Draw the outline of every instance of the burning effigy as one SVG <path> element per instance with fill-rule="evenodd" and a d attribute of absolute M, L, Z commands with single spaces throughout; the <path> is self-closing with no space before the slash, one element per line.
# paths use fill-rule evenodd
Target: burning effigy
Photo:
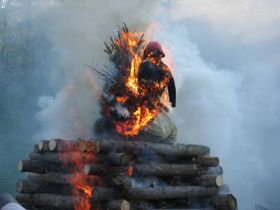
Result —
<path fill-rule="evenodd" d="M 169 101 L 174 108 L 176 104 L 176 92 L 175 83 L 170 69 L 161 60 L 165 55 L 160 44 L 154 41 L 150 42 L 145 46 L 143 36 L 138 33 L 129 31 L 125 24 L 123 28 L 116 38 L 111 38 L 110 44 L 105 43 L 106 48 L 105 51 L 108 55 L 112 65 L 101 70 L 92 67 L 93 72 L 101 79 L 105 82 L 102 94 L 100 100 L 102 110 L 101 114 L 103 118 L 96 123 L 95 132 L 98 137 L 119 137 L 129 139 L 135 139 L 139 138 L 144 139 L 166 141 L 175 141 L 177 132 L 176 127 L 169 109 Z"/>
<path fill-rule="evenodd" d="M 109 56 L 112 65 L 102 70 L 91 67 L 95 74 L 104 81 L 104 87 L 100 99 L 102 119 L 97 120 L 94 131 L 98 138 L 88 139 L 68 140 L 64 139 L 42 140 L 35 146 L 28 159 L 19 161 L 18 168 L 19 172 L 27 172 L 27 177 L 17 182 L 17 201 L 28 210 L 155 210 L 159 209 L 174 210 L 216 210 L 237 210 L 237 202 L 235 198 L 230 192 L 228 186 L 223 183 L 223 170 L 217 157 L 210 156 L 210 148 L 205 145 L 176 144 L 176 127 L 169 110 L 170 103 L 174 108 L 176 104 L 176 94 L 175 83 L 171 71 L 161 60 L 164 55 L 159 42 L 151 42 L 146 45 L 142 36 L 135 32 L 130 32 L 125 25 L 122 31 L 106 45 L 105 51 Z"/>

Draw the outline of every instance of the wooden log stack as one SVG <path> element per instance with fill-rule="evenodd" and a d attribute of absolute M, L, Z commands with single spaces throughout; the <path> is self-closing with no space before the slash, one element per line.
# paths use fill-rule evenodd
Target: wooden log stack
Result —
<path fill-rule="evenodd" d="M 26 179 L 17 181 L 17 200 L 28 210 L 98 210 L 155 210 L 159 209 L 172 210 L 237 210 L 237 203 L 235 197 L 229 193 L 228 187 L 223 184 L 223 171 L 218 158 L 209 156 L 210 148 L 200 145 L 171 144 L 150 142 L 115 140 L 80 140 L 75 141 L 69 140 L 57 139 L 53 140 L 42 140 L 29 155 L 29 159 L 19 161 L 18 168 L 19 172 L 27 172 Z"/>

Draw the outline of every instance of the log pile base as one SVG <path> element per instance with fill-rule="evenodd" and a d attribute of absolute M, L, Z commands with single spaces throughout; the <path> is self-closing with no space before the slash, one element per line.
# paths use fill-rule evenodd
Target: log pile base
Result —
<path fill-rule="evenodd" d="M 195 145 L 173 144 L 135 141 L 107 140 L 68 140 L 56 139 L 54 140 L 43 140 L 38 143 L 31 152 L 28 159 L 19 161 L 18 168 L 19 172 L 27 172 L 27 179 L 19 180 L 16 185 L 18 193 L 16 199 L 28 210 L 110 210 L 157 210 L 161 209 L 170 210 L 237 210 L 237 202 L 234 196 L 230 194 L 227 186 L 223 184 L 223 171 L 218 158 L 209 156 L 210 150 L 207 146 Z"/>

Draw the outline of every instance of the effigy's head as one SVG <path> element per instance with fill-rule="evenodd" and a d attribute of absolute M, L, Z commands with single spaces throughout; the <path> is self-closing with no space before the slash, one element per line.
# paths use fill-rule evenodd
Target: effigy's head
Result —
<path fill-rule="evenodd" d="M 164 57 L 165 55 L 162 49 L 162 47 L 160 43 L 156 41 L 152 41 L 150 42 L 146 45 L 143 55 L 144 60 L 145 58 L 149 58 L 160 59 Z"/>

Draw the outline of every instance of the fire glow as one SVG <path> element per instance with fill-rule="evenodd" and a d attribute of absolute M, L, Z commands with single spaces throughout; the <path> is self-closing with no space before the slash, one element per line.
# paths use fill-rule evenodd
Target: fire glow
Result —
<path fill-rule="evenodd" d="M 140 37 L 139 33 L 131 32 L 126 28 L 114 39 L 111 38 L 110 48 L 106 43 L 107 50 L 105 50 L 109 55 L 110 60 L 115 64 L 117 73 L 115 75 L 121 75 L 121 79 L 117 80 L 101 98 L 101 103 L 103 112 L 108 119 L 112 122 L 117 132 L 123 136 L 128 137 L 132 137 L 137 135 L 147 127 L 159 114 L 162 103 L 160 96 L 164 95 L 164 90 L 168 82 L 168 78 L 160 82 L 148 82 L 144 84 L 142 81 L 138 81 L 138 76 L 139 68 L 144 58 L 143 57 L 144 45 L 143 36 Z M 120 118 L 116 117 L 116 113 L 121 107 L 121 111 L 125 110 L 125 115 Z M 115 109 L 112 105 L 112 97 L 115 102 Z M 126 60 L 120 64 L 118 63 L 121 59 Z M 108 75 L 113 74 L 110 71 Z M 119 59 L 118 56 L 124 58 Z M 106 99 L 105 95 L 109 95 Z M 158 64 L 153 62 L 156 66 Z M 117 56 L 118 59 L 114 60 Z M 153 59 L 149 57 L 149 59 Z"/>
<path fill-rule="evenodd" d="M 83 170 L 85 161 L 89 161 L 89 160 L 94 163 L 94 154 L 92 153 L 88 154 L 77 152 L 73 152 L 78 150 L 75 145 L 73 145 L 70 143 L 65 146 L 63 153 L 59 153 L 59 157 L 61 161 L 65 164 L 65 167 L 70 167 L 72 172 L 73 172 L 71 175 L 66 177 L 67 180 L 72 187 L 72 194 L 75 196 L 79 197 L 78 201 L 74 202 L 74 210 L 91 210 L 92 208 L 91 202 L 93 194 L 94 189 L 93 185 L 96 186 L 103 186 L 102 181 L 98 177 L 92 176 L 91 179 L 87 179 L 84 173 L 78 173 L 75 171 L 81 171 Z M 71 153 L 71 151 L 73 155 L 70 157 L 66 154 Z"/>

